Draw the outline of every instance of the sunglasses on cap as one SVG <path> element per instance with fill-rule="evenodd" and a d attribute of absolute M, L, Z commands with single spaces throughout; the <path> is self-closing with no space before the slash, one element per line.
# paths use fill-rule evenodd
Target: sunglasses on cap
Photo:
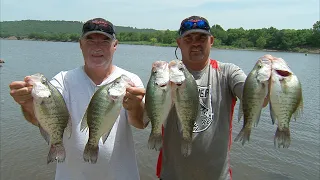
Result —
<path fill-rule="evenodd" d="M 89 22 L 83 25 L 83 34 L 87 33 L 88 32 L 95 31 L 99 31 L 107 33 L 113 36 L 115 33 L 115 32 L 112 26 L 106 23 L 101 23 L 97 24 L 92 22 Z"/>
<path fill-rule="evenodd" d="M 208 23 L 206 21 L 202 20 L 188 20 L 184 22 L 183 22 L 180 27 L 180 35 L 181 35 L 185 32 L 192 29 L 202 29 L 208 31 L 210 31 L 210 27 Z"/>

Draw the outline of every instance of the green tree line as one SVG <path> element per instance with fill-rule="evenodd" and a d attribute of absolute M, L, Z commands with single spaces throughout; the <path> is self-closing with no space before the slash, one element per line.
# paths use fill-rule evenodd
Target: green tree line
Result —
<path fill-rule="evenodd" d="M 316 21 L 310 29 L 301 29 L 297 30 L 293 29 L 283 29 L 279 30 L 273 27 L 258 29 L 250 29 L 236 28 L 224 30 L 219 24 L 212 25 L 211 32 L 215 38 L 214 47 L 225 47 L 247 49 L 245 48 L 260 49 L 281 50 L 286 51 L 307 52 L 308 49 L 316 49 L 320 48 L 320 21 Z M 79 29 L 81 30 L 81 22 L 70 23 L 74 26 L 65 27 L 69 24 L 65 22 L 55 27 L 57 29 L 52 28 L 48 31 L 48 24 L 44 25 L 38 25 L 39 29 L 33 31 L 27 28 L 29 33 L 22 35 L 21 30 L 14 33 L 7 29 L 4 32 L 1 25 L 1 32 L 0 37 L 5 38 L 14 35 L 18 38 L 25 38 L 39 40 L 71 42 L 79 41 L 80 34 Z M 176 46 L 176 39 L 178 35 L 177 31 L 167 30 L 163 31 L 150 29 L 140 29 L 129 27 L 116 27 L 117 34 L 116 35 L 118 40 L 122 43 L 144 44 L 153 45 Z M 66 29 L 69 31 L 61 31 Z M 37 26 L 31 26 L 36 28 Z"/>
<path fill-rule="evenodd" d="M 291 29 L 285 29 L 279 30 L 273 27 L 268 28 L 243 30 L 243 28 L 229 29 L 225 31 L 222 27 L 218 25 L 214 25 L 211 29 L 212 34 L 216 37 L 215 44 L 218 45 L 223 45 L 241 48 L 247 48 L 254 47 L 258 49 L 269 49 L 290 51 L 294 51 L 303 48 L 320 48 L 320 21 L 315 22 L 312 28 L 308 29 L 301 29 L 297 30 Z"/>

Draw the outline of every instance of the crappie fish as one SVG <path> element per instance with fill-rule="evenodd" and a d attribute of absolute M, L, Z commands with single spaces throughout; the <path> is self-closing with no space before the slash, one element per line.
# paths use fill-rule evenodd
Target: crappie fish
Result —
<path fill-rule="evenodd" d="M 63 143 L 63 137 L 65 129 L 70 139 L 71 133 L 71 122 L 69 113 L 63 97 L 60 93 L 47 79 L 43 74 L 39 73 L 31 75 L 32 86 L 33 84 L 31 95 L 32 93 L 33 100 L 35 117 L 38 119 L 40 132 L 43 137 L 50 146 L 50 149 L 47 158 L 47 164 L 54 161 L 60 162 L 64 162 L 66 154 L 65 149 Z"/>
<path fill-rule="evenodd" d="M 169 81 L 169 74 L 168 63 L 164 61 L 157 61 L 152 64 L 152 68 L 150 77 L 147 86 L 145 97 L 145 108 L 147 116 L 151 123 L 152 127 L 148 142 L 149 149 L 154 149 L 159 150 L 162 146 L 162 125 L 164 124 L 167 117 L 172 107 L 171 92 L 171 87 Z"/>
<path fill-rule="evenodd" d="M 181 127 L 182 132 L 181 153 L 185 156 L 191 155 L 193 129 L 195 121 L 198 118 L 200 105 L 199 100 L 198 88 L 195 80 L 192 75 L 185 66 L 182 61 L 178 60 L 173 60 L 169 62 L 169 67 L 170 77 L 172 92 L 172 98 L 174 103 Z"/>
<path fill-rule="evenodd" d="M 112 128 L 120 113 L 122 106 L 123 99 L 126 93 L 126 89 L 132 81 L 126 75 L 122 75 L 111 82 L 102 86 L 96 91 L 92 97 L 85 113 L 82 120 L 80 130 L 82 131 L 89 130 L 89 138 L 84 150 L 83 157 L 85 162 L 89 162 L 93 164 L 97 163 L 99 148 L 99 143 L 101 136 L 104 144 Z"/>
<path fill-rule="evenodd" d="M 279 147 L 288 148 L 291 142 L 289 126 L 290 121 L 293 115 L 295 120 L 302 112 L 303 108 L 303 102 L 302 89 L 301 84 L 297 77 L 291 70 L 285 61 L 281 58 L 274 58 L 272 65 L 272 70 L 270 90 L 270 102 L 269 104 L 271 116 L 273 124 L 277 121 L 278 125 L 274 138 L 274 145 Z"/>
<path fill-rule="evenodd" d="M 242 145 L 244 145 L 246 141 L 249 141 L 252 125 L 257 126 L 260 118 L 261 111 L 264 105 L 265 99 L 268 95 L 269 82 L 271 74 L 272 60 L 273 57 L 270 55 L 266 55 L 260 58 L 259 58 L 255 65 L 251 71 L 248 75 L 245 81 L 243 89 L 242 99 L 240 102 L 239 114 L 240 114 L 238 121 L 240 119 L 243 111 L 244 122 L 241 130 L 237 136 L 234 141 L 242 141 Z"/>

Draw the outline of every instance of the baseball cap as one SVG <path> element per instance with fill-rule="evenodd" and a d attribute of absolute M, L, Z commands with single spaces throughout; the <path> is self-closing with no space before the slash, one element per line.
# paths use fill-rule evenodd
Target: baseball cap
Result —
<path fill-rule="evenodd" d="M 210 26 L 208 22 L 204 17 L 196 16 L 191 16 L 185 19 L 181 22 L 180 28 L 178 32 L 180 37 L 183 37 L 188 34 L 196 32 L 203 33 L 209 35 L 211 35 L 210 28 Z"/>
<path fill-rule="evenodd" d="M 110 38 L 111 39 L 116 39 L 115 33 L 115 29 L 112 23 L 102 18 L 93 18 L 95 19 L 88 20 L 83 26 L 82 30 L 82 34 L 81 36 L 82 38 L 88 35 L 96 33 L 102 34 Z"/>

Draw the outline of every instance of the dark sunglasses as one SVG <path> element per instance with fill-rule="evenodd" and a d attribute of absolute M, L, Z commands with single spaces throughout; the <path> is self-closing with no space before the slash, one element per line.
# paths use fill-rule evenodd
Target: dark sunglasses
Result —
<path fill-rule="evenodd" d="M 107 24 L 108 25 L 104 25 L 92 23 L 86 23 L 85 25 L 84 23 L 83 30 L 83 34 L 87 33 L 85 32 L 94 31 L 99 31 L 107 33 L 111 35 L 114 35 L 115 33 L 113 27 Z"/>
<path fill-rule="evenodd" d="M 180 31 L 180 35 L 184 33 L 186 31 L 193 29 L 201 29 L 209 31 L 210 29 L 209 25 L 206 21 L 202 20 L 190 20 L 186 21 L 181 24 Z"/>

